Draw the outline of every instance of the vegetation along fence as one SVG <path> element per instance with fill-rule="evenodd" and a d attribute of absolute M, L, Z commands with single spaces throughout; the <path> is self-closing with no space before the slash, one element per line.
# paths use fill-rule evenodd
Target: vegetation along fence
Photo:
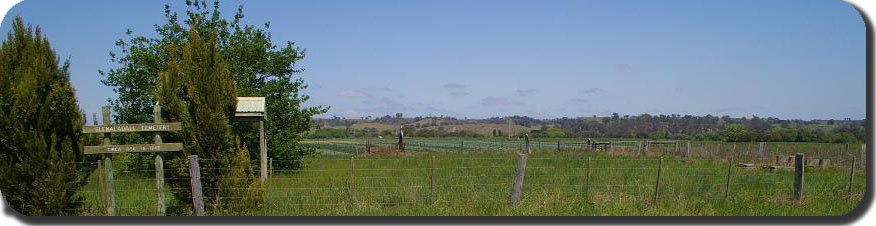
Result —
<path fill-rule="evenodd" d="M 130 171 L 117 167 L 122 164 L 108 159 L 97 162 L 76 162 L 70 164 L 98 164 L 97 170 L 79 193 L 82 204 L 79 208 L 81 215 L 395 215 L 732 215 L 840 215 L 854 208 L 864 192 L 864 175 L 860 160 L 853 156 L 849 161 L 832 162 L 829 166 L 796 161 L 790 165 L 774 164 L 775 157 L 752 155 L 739 151 L 727 158 L 704 158 L 700 155 L 641 155 L 631 154 L 602 151 L 583 152 L 573 151 L 534 152 L 530 154 L 501 152 L 481 152 L 464 154 L 449 152 L 342 155 L 319 155 L 299 160 L 270 159 L 271 166 L 287 161 L 301 161 L 303 168 L 287 170 L 270 170 L 269 178 L 263 186 L 238 186 L 200 187 L 200 180 L 236 179 L 232 178 L 213 178 L 214 172 L 233 169 L 199 167 L 210 161 L 228 161 L 217 159 L 199 159 L 195 156 L 171 160 L 156 158 L 153 169 Z M 172 170 L 190 171 L 186 178 L 164 177 L 164 173 Z M 209 207 L 221 202 L 247 206 L 234 210 Z M 187 199 L 173 199 L 173 189 L 191 191 Z M 167 185 L 172 180 L 182 181 L 189 186 L 173 188 Z M 239 201 L 253 196 L 259 201 L 255 205 Z M 222 193 L 215 190 L 246 190 L 250 193 Z M 610 150 L 635 146 L 613 146 Z M 181 169 L 164 166 L 188 166 Z"/>

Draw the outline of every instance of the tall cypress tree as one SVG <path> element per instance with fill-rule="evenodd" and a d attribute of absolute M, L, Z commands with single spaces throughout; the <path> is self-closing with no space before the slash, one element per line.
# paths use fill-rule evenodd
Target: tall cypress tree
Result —
<path fill-rule="evenodd" d="M 12 29 L 0 48 L 0 119 L 0 179 L 0 188 L 7 203 L 15 210 L 25 215 L 37 216 L 42 215 L 64 215 L 75 214 L 77 208 L 80 203 L 75 196 L 76 190 L 85 184 L 80 182 L 95 168 L 73 163 L 82 160 L 80 136 L 83 121 L 75 96 L 75 90 L 71 87 L 68 69 L 70 65 L 69 60 L 60 65 L 58 58 L 41 31 L 39 27 L 25 26 L 20 17 L 16 17 L 12 24 Z"/>
<path fill-rule="evenodd" d="M 184 145 L 183 155 L 176 155 L 176 159 L 191 155 L 199 155 L 202 174 L 201 180 L 204 187 L 204 199 L 210 211 L 231 210 L 238 214 L 243 210 L 251 209 L 253 203 L 257 203 L 260 196 L 249 192 L 258 191 L 258 184 L 249 160 L 249 154 L 240 144 L 239 138 L 233 134 L 230 120 L 235 112 L 237 91 L 233 77 L 216 46 L 216 33 L 212 30 L 205 31 L 204 39 L 195 26 L 191 26 L 189 33 L 190 38 L 179 48 L 171 45 L 167 71 L 160 73 L 161 81 L 158 86 L 158 99 L 163 106 L 164 112 L 171 121 L 180 121 L 183 127 L 181 133 Z M 175 195 L 182 201 L 191 202 L 191 195 L 189 189 L 175 189 Z M 187 176 L 187 167 L 180 165 L 172 168 L 181 169 L 170 173 L 180 176 Z M 189 186 L 188 181 L 177 181 L 169 183 L 175 188 L 185 188 Z M 185 164 L 184 161 L 171 161 L 177 164 Z M 248 199 L 236 197 L 253 197 Z"/>

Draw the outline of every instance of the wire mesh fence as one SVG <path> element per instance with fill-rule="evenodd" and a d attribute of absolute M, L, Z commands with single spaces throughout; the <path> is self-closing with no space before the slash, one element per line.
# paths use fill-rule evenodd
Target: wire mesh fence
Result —
<path fill-rule="evenodd" d="M 192 190 L 200 189 L 206 202 L 209 215 L 363 215 L 392 213 L 402 215 L 430 214 L 437 210 L 447 211 L 451 214 L 502 214 L 494 211 L 530 211 L 523 213 L 570 214 L 597 214 L 607 210 L 629 215 L 642 215 L 694 211 L 701 205 L 748 205 L 774 209 L 797 205 L 794 199 L 795 165 L 776 164 L 776 158 L 753 155 L 730 155 L 726 158 L 710 158 L 700 155 L 641 155 L 640 146 L 631 145 L 617 145 L 603 151 L 561 151 L 540 151 L 528 155 L 523 172 L 517 167 L 521 160 L 510 152 L 420 153 L 408 148 L 409 153 L 392 154 L 321 155 L 300 159 L 270 159 L 269 178 L 264 182 L 258 182 L 258 163 L 250 162 L 251 168 L 233 168 L 224 163 L 233 161 L 224 159 L 199 159 L 202 187 L 196 188 L 189 185 L 188 169 L 186 159 L 163 160 L 165 176 L 161 179 L 153 177 L 158 169 L 143 167 L 131 171 L 116 161 L 110 170 L 99 168 L 83 182 L 84 187 L 76 193 L 82 203 L 77 211 L 81 215 L 164 215 L 166 210 L 168 215 L 193 215 Z M 805 165 L 805 202 L 842 209 L 853 200 L 859 200 L 864 191 L 864 172 L 857 165 L 861 160 L 834 161 L 829 168 L 816 163 Z M 522 183 L 519 203 L 511 202 L 514 182 Z M 300 168 L 276 168 L 290 161 L 299 162 Z M 220 206 L 243 206 L 243 210 L 228 210 Z M 102 164 L 90 162 L 81 162 L 73 164 Z M 165 198 L 159 198 L 160 191 Z"/>

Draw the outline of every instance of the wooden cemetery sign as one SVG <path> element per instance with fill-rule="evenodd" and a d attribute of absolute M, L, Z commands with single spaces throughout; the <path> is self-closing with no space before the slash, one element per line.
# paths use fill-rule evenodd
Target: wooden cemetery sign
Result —
<path fill-rule="evenodd" d="M 183 146 L 182 143 L 163 143 L 161 144 L 144 144 L 122 145 L 114 145 L 92 146 L 86 146 L 84 150 L 84 154 L 91 154 L 114 153 L 120 153 L 143 152 L 162 152 L 177 151 L 181 151 Z"/>
<path fill-rule="evenodd" d="M 157 102 L 152 113 L 156 123 L 126 124 L 111 124 L 110 111 L 110 107 L 103 107 L 103 125 L 83 125 L 83 133 L 104 133 L 104 144 L 100 146 L 85 146 L 84 154 L 122 153 L 143 152 L 160 152 L 181 151 L 183 146 L 182 143 L 163 143 L 159 134 L 155 134 L 154 144 L 113 145 L 108 137 L 110 133 L 147 132 L 173 131 L 177 131 L 181 130 L 181 124 L 177 122 L 171 123 L 162 123 L 160 113 L 161 107 Z M 96 115 L 94 118 L 96 123 Z"/>
<path fill-rule="evenodd" d="M 104 133 L 127 132 L 146 132 L 169 131 L 176 131 L 181 130 L 181 123 L 144 123 L 142 124 L 121 124 L 107 125 L 83 126 L 83 133 Z"/>
<path fill-rule="evenodd" d="M 180 151 L 184 148 L 182 143 L 163 143 L 160 134 L 155 134 L 153 144 L 143 144 L 113 145 L 109 137 L 110 133 L 147 132 L 176 131 L 181 130 L 181 124 L 177 122 L 173 123 L 162 123 L 160 112 L 162 107 L 156 102 L 153 109 L 153 115 L 155 123 L 129 124 L 118 124 L 112 125 L 110 117 L 110 108 L 107 106 L 103 107 L 103 125 L 97 125 L 97 116 L 94 114 L 94 126 L 83 125 L 83 133 L 102 133 L 104 136 L 103 144 L 99 146 L 84 146 L 84 154 L 101 154 L 124 153 L 149 152 L 161 152 Z M 110 158 L 105 158 L 103 167 L 98 160 L 98 168 L 103 168 L 103 172 L 98 175 L 101 181 L 101 193 L 102 199 L 107 201 L 103 204 L 106 208 L 106 215 L 112 216 L 116 215 L 116 206 L 112 175 L 112 162 Z M 162 217 L 165 213 L 164 196 L 163 191 L 164 187 L 163 174 L 163 161 L 160 155 L 156 155 L 155 160 L 156 184 L 158 193 L 157 206 L 157 214 Z"/>

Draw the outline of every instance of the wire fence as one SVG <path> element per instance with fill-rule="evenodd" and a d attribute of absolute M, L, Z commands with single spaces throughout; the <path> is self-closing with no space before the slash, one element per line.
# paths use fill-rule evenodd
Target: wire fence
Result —
<path fill-rule="evenodd" d="M 107 167 L 107 163 L 81 162 L 72 164 L 103 164 L 86 180 L 79 182 L 85 185 L 77 194 L 83 204 L 76 210 L 81 215 L 163 215 L 168 214 L 195 215 L 192 198 L 198 189 L 208 204 L 208 215 L 348 215 L 352 213 L 369 214 L 368 210 L 384 210 L 413 211 L 425 208 L 476 208 L 483 209 L 511 207 L 536 210 L 585 206 L 636 208 L 641 210 L 669 208 L 680 203 L 699 202 L 703 203 L 748 202 L 782 206 L 794 205 L 795 166 L 757 165 L 748 162 L 773 162 L 775 158 L 742 157 L 740 162 L 735 159 L 685 157 L 681 156 L 619 155 L 601 152 L 561 152 L 531 153 L 522 159 L 511 153 L 472 153 L 464 155 L 453 153 L 368 154 L 348 156 L 324 155 L 297 160 L 287 159 L 270 159 L 269 178 L 264 182 L 258 182 L 257 161 L 250 164 L 254 169 L 228 168 L 219 163 L 232 161 L 221 159 L 199 159 L 199 179 L 204 185 L 198 188 L 191 186 L 192 177 L 188 176 L 190 162 L 185 159 L 161 160 L 166 169 L 125 170 L 118 161 Z M 849 165 L 828 167 L 805 165 L 806 175 L 804 186 L 808 201 L 829 205 L 838 200 L 860 199 L 864 191 L 864 172 L 849 161 Z M 289 161 L 299 162 L 302 167 L 294 169 L 273 169 L 277 165 Z M 246 206 L 245 210 L 224 211 L 214 207 L 224 205 Z M 219 183 L 215 181 L 254 181 L 258 186 L 235 182 Z M 186 194 L 184 199 L 173 198 L 175 193 Z M 512 200 L 515 193 L 520 194 L 518 203 Z M 518 191 L 514 186 L 517 181 L 523 185 Z M 255 198 L 257 205 L 245 203 Z M 156 176 L 159 170 L 167 176 Z"/>
<path fill-rule="evenodd" d="M 866 159 L 866 145 L 850 143 L 813 143 L 791 142 L 733 142 L 669 140 L 657 141 L 635 140 L 614 140 L 601 142 L 585 139 L 561 139 L 556 140 L 534 140 L 530 142 L 531 152 L 603 152 L 621 155 L 632 155 L 656 157 L 677 157 L 727 159 L 733 158 L 739 161 L 748 161 L 754 164 L 771 164 L 789 166 L 791 158 L 797 153 L 805 153 L 813 164 L 823 167 L 845 166 L 850 164 L 853 159 Z M 404 152 L 453 152 L 457 153 L 504 152 L 515 152 L 524 151 L 526 141 L 520 140 L 477 140 L 457 138 L 406 138 L 404 144 Z M 398 139 L 315 139 L 302 141 L 303 145 L 328 153 L 351 154 L 369 153 L 369 150 L 379 150 L 383 152 L 391 152 L 399 149 Z M 861 160 L 857 167 L 866 168 Z"/>

